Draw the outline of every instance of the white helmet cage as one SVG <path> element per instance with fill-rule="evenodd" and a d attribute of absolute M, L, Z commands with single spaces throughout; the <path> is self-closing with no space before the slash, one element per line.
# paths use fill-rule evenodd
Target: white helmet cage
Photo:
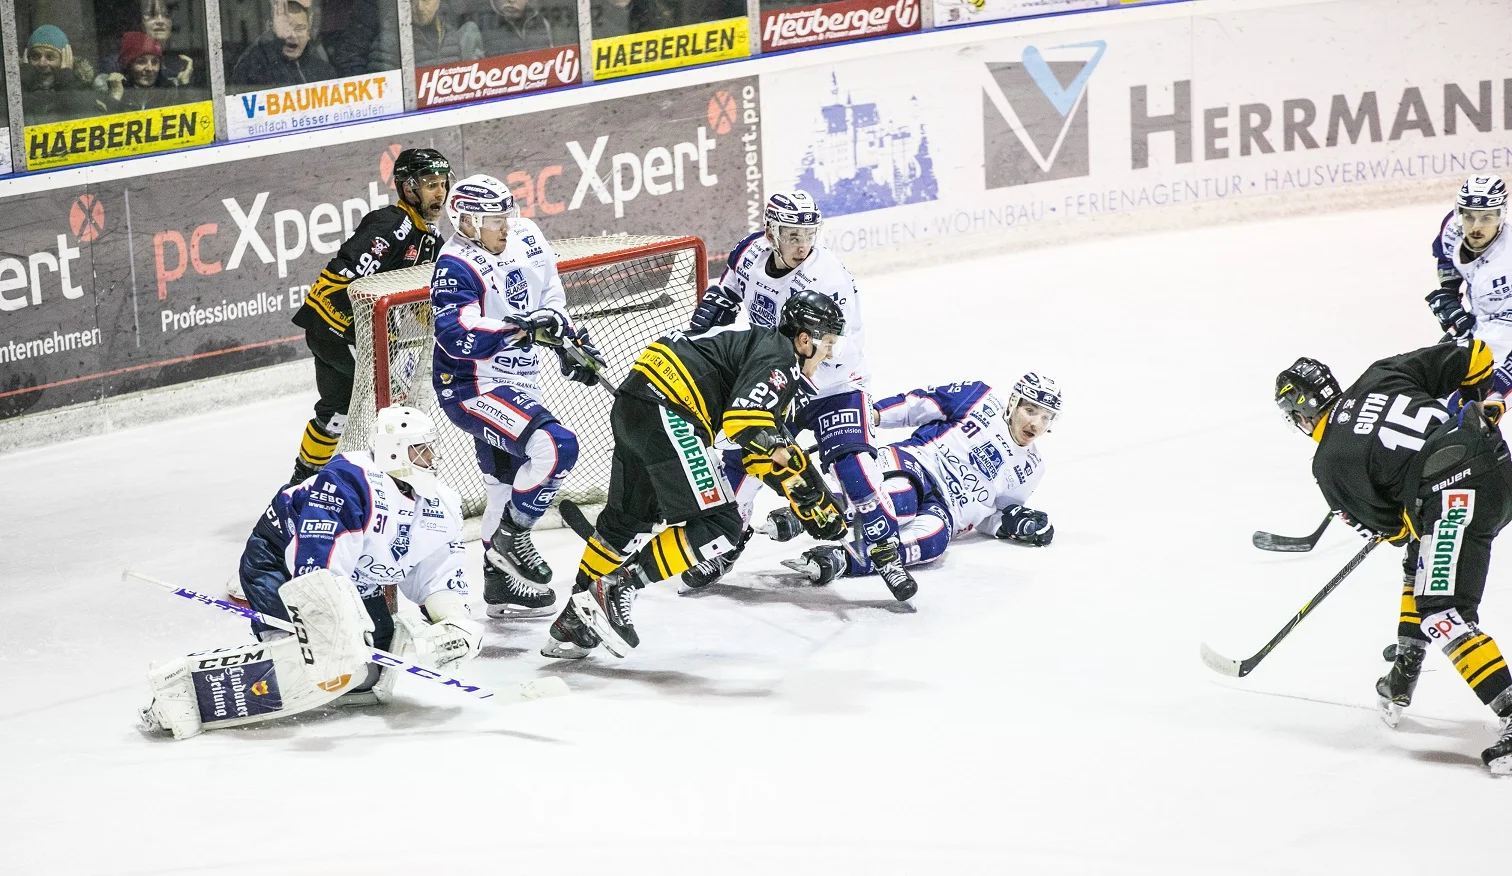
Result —
<path fill-rule="evenodd" d="M 507 218 L 518 217 L 518 210 L 511 192 L 505 184 L 496 178 L 485 174 L 477 174 L 465 178 L 451 189 L 446 201 L 446 211 L 448 219 L 456 232 L 462 233 L 461 219 L 463 215 L 481 217 L 502 215 Z M 476 241 L 478 231 L 474 222 L 473 235 L 463 235 Z"/>
<path fill-rule="evenodd" d="M 416 408 L 407 406 L 392 406 L 380 410 L 377 415 L 370 445 L 375 467 L 399 479 L 404 479 L 415 474 L 418 469 L 410 459 L 410 447 L 431 444 L 433 456 L 430 473 L 440 464 L 436 446 L 438 435 L 436 424 L 428 415 Z"/>

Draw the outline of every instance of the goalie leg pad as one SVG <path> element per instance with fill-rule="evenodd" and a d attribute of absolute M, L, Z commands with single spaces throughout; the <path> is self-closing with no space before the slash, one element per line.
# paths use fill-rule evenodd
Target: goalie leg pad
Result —
<path fill-rule="evenodd" d="M 253 723 L 294 715 L 325 704 L 366 678 L 365 664 L 371 653 L 366 640 L 374 625 L 352 583 L 324 569 L 289 581 L 280 591 L 296 634 L 197 654 L 153 668 L 148 675 L 154 701 L 140 713 L 145 727 L 172 731 L 176 739 L 188 738 L 201 731 Z"/>

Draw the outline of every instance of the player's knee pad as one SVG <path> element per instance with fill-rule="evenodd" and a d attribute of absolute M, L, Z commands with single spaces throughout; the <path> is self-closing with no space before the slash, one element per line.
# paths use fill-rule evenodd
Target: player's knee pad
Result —
<path fill-rule="evenodd" d="M 650 581 L 659 581 L 679 575 L 698 563 L 736 551 L 741 541 L 744 526 L 737 511 L 727 504 L 717 512 L 693 518 L 681 525 L 669 527 L 651 538 L 650 542 L 638 552 L 637 560 Z"/>
<path fill-rule="evenodd" d="M 552 420 L 532 430 L 525 443 L 526 461 L 516 471 L 513 477 L 511 506 L 518 512 L 517 516 L 534 520 L 544 514 L 555 497 L 561 484 L 576 463 L 578 455 L 578 441 L 573 431 Z"/>
<path fill-rule="evenodd" d="M 896 516 L 900 521 L 905 518 L 914 516 L 919 513 L 919 497 L 912 481 L 901 473 L 888 474 L 884 481 L 884 486 Z"/>
<path fill-rule="evenodd" d="M 192 655 L 154 668 L 148 673 L 153 701 L 141 714 L 146 727 L 171 731 L 177 739 L 188 738 L 205 729 L 216 729 L 284 717 L 323 705 L 362 681 L 370 652 L 366 637 L 373 625 L 351 582 L 320 569 L 288 582 L 279 590 L 295 634 L 264 642 L 258 642 Z"/>
<path fill-rule="evenodd" d="M 898 538 L 897 514 L 893 507 L 891 497 L 885 488 L 881 468 L 872 452 L 852 453 L 836 460 L 832 467 L 862 529 L 865 538 L 870 544 Z"/>
<path fill-rule="evenodd" d="M 539 460 L 549 465 L 551 476 L 559 478 L 565 477 L 577 463 L 579 452 L 579 444 L 576 434 L 556 420 L 551 420 L 533 431 L 526 442 L 526 451 L 531 463 L 535 464 Z"/>

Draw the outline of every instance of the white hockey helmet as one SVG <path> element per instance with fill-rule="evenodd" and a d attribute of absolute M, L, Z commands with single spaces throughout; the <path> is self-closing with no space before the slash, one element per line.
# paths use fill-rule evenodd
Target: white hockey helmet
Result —
<path fill-rule="evenodd" d="M 818 229 L 822 222 L 822 214 L 814 198 L 805 190 L 794 190 L 789 192 L 775 192 L 767 200 L 764 214 L 766 226 L 771 229 L 777 226 L 783 226 Z"/>
<path fill-rule="evenodd" d="M 1505 223 L 1507 203 L 1507 188 L 1501 177 L 1494 175 L 1469 177 L 1459 191 L 1456 201 L 1456 210 L 1467 233 L 1465 245 L 1473 251 L 1482 251 L 1494 241 Z M 1474 226 L 1494 228 L 1479 245 L 1474 244 L 1470 236 Z"/>
<path fill-rule="evenodd" d="M 474 217 L 474 224 L 483 217 L 498 216 L 513 218 L 518 217 L 518 210 L 511 192 L 505 184 L 496 178 L 485 174 L 475 174 L 460 181 L 451 189 L 446 202 L 446 214 L 454 230 L 462 234 L 461 219 L 464 214 Z M 476 239 L 477 231 L 475 227 L 472 235 L 463 235 Z"/>
<path fill-rule="evenodd" d="M 1040 408 L 1037 417 L 1044 432 L 1048 432 L 1062 409 L 1063 396 L 1058 384 L 1051 378 L 1040 375 L 1034 372 L 1028 372 L 1017 381 L 1008 397 L 1003 416 L 1009 422 L 1011 432 L 1014 424 L 1014 416 L 1018 411 L 1021 403 L 1028 402 Z M 1017 433 L 1014 433 L 1014 441 L 1018 441 Z"/>
<path fill-rule="evenodd" d="M 432 418 L 417 408 L 406 406 L 391 406 L 378 411 L 370 444 L 375 467 L 399 480 L 414 482 L 419 479 L 433 478 L 439 463 L 439 452 L 436 446 L 439 437 L 436 425 Z M 429 465 L 422 466 L 413 459 L 415 455 L 429 456 Z M 411 448 L 423 448 L 412 455 Z"/>

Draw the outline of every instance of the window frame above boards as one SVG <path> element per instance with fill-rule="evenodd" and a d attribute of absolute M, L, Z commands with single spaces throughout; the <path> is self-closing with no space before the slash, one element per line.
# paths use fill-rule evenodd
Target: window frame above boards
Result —
<path fill-rule="evenodd" d="M 306 135 L 312 130 L 392 118 L 741 60 L 778 52 L 819 49 L 838 43 L 893 38 L 933 30 L 953 4 L 973 11 L 953 24 L 993 24 L 1009 18 L 1059 17 L 1094 4 L 1100 9 L 1190 2 L 1194 0 L 838 0 L 830 3 L 778 0 L 131 0 L 0 0 L 0 93 L 0 179 L 259 138 Z M 57 64 L 71 54 L 68 90 L 38 90 L 30 50 Z M 158 70 L 151 93 L 144 71 L 138 84 L 123 66 L 151 67 L 155 58 Z"/>

